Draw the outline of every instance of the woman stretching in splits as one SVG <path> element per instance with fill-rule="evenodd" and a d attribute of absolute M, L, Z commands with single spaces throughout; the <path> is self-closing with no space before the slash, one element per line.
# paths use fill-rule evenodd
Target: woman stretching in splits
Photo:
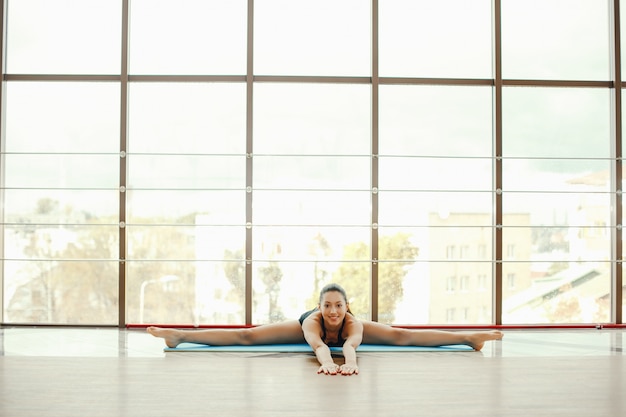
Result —
<path fill-rule="evenodd" d="M 407 346 L 437 346 L 459 344 L 468 345 L 479 352 L 486 341 L 501 339 L 503 335 L 500 331 L 470 332 L 457 332 L 434 330 L 415 330 L 398 328 L 376 322 L 358 320 L 350 312 L 345 290 L 337 284 L 329 284 L 321 290 L 318 308 L 305 313 L 297 320 L 242 329 L 225 329 L 183 330 L 148 327 L 147 331 L 154 336 L 164 338 L 168 347 L 174 347 L 183 342 L 188 342 L 212 345 L 251 345 L 307 343 L 311 346 L 320 364 L 318 372 L 330 375 L 342 374 L 347 375 L 358 374 L 356 350 L 360 343 Z M 345 363 L 340 366 L 334 363 L 328 346 L 337 346 L 342 347 Z"/>

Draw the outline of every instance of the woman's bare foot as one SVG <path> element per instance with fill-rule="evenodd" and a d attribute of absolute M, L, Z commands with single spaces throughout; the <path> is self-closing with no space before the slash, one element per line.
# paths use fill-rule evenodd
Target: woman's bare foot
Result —
<path fill-rule="evenodd" d="M 174 348 L 183 341 L 183 334 L 179 331 L 175 329 L 167 329 L 151 326 L 146 328 L 147 332 L 156 337 L 163 338 L 167 346 L 171 348 Z"/>
<path fill-rule="evenodd" d="M 498 340 L 502 339 L 503 335 L 502 331 L 492 330 L 494 331 L 480 332 L 472 333 L 468 335 L 467 342 L 468 345 L 477 351 L 480 351 L 483 347 L 485 342 L 491 340 Z"/>

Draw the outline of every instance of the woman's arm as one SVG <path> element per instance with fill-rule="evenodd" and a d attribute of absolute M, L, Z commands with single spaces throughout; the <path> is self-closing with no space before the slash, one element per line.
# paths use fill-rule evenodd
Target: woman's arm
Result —
<path fill-rule="evenodd" d="M 302 327 L 305 339 L 315 353 L 317 359 L 321 366 L 318 370 L 318 373 L 323 373 L 329 375 L 336 375 L 339 371 L 339 366 L 334 363 L 329 347 L 324 343 L 321 337 L 321 323 L 313 317 L 309 317 L 303 322 Z"/>
<path fill-rule="evenodd" d="M 348 334 L 343 346 L 343 354 L 346 362 L 340 368 L 340 374 L 345 375 L 358 374 L 359 371 L 357 363 L 356 350 L 362 341 L 363 333 L 363 328 L 362 323 L 352 317 L 350 321 L 346 326 L 346 330 Z"/>

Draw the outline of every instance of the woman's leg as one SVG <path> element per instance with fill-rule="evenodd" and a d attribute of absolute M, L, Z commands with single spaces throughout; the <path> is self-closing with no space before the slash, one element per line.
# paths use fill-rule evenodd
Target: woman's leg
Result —
<path fill-rule="evenodd" d="M 218 329 L 186 330 L 152 327 L 148 327 L 147 331 L 155 337 L 159 337 L 164 339 L 167 346 L 172 348 L 183 342 L 187 342 L 212 345 L 253 345 L 274 344 L 297 343 L 304 343 L 305 341 L 300 323 L 296 320 L 280 323 L 264 325 L 250 328 L 234 329 Z"/>
<path fill-rule="evenodd" d="M 411 329 L 398 328 L 376 322 L 364 321 L 363 324 L 364 330 L 363 343 L 370 344 L 381 344 L 405 346 L 437 346 L 457 344 L 462 344 L 467 345 L 477 350 L 481 350 L 486 341 L 502 339 L 503 335 L 501 331 L 481 331 L 471 332 Z"/>

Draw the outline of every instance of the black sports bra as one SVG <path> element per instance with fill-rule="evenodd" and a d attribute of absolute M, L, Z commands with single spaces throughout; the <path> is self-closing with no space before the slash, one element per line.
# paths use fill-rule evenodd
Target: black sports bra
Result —
<path fill-rule="evenodd" d="M 327 332 L 324 323 L 323 316 L 321 317 L 322 333 L 323 331 L 322 337 L 323 341 L 329 346 L 334 347 L 341 347 L 345 342 L 342 335 L 344 329 L 345 321 L 345 317 L 342 323 L 338 333 L 338 341 L 330 343 L 326 340 L 327 336 Z M 305 319 L 313 313 L 320 310 L 316 308 L 306 312 L 300 316 L 299 321 L 302 326 Z"/>
<path fill-rule="evenodd" d="M 338 347 L 342 347 L 345 342 L 345 341 L 342 336 L 343 331 L 345 323 L 345 317 L 342 323 L 338 333 L 338 338 L 336 342 L 330 343 L 327 341 L 327 337 L 326 330 L 324 323 L 323 317 L 322 315 L 321 320 L 323 334 L 322 338 L 325 343 L 329 346 Z"/>

